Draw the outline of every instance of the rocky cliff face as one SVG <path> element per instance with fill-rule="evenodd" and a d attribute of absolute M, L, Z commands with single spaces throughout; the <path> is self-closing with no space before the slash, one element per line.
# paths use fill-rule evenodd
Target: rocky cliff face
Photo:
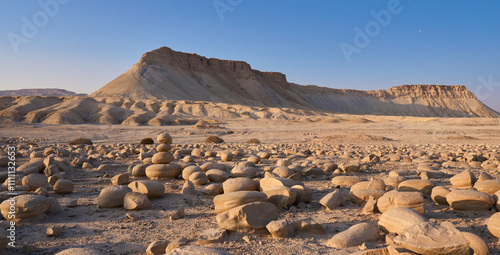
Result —
<path fill-rule="evenodd" d="M 258 106 L 289 107 L 294 108 L 324 110 L 342 113 L 417 116 L 462 117 L 499 117 L 498 113 L 485 106 L 464 86 L 416 85 L 404 85 L 384 90 L 364 91 L 344 89 L 336 89 L 314 86 L 305 86 L 289 83 L 284 74 L 273 72 L 264 72 L 253 70 L 247 62 L 208 58 L 194 54 L 178 52 L 167 47 L 163 47 L 144 54 L 139 62 L 126 72 L 91 95 L 95 97 L 114 97 L 158 99 L 207 101 Z"/>

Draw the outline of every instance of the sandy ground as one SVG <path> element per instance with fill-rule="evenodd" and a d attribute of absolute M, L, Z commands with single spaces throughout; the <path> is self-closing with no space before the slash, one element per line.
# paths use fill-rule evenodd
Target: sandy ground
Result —
<path fill-rule="evenodd" d="M 165 126 L 161 127 L 110 125 L 70 125 L 16 124 L 0 126 L 0 137 L 17 139 L 18 143 L 35 142 L 40 146 L 62 144 L 79 137 L 88 137 L 96 144 L 138 143 L 143 137 L 155 138 L 160 132 L 169 132 L 174 139 L 174 144 L 191 145 L 199 144 L 209 135 L 218 135 L 226 141 L 225 146 L 242 149 L 246 152 L 273 146 L 279 150 L 287 147 L 299 149 L 324 148 L 327 152 L 339 145 L 346 146 L 346 150 L 368 150 L 369 146 L 382 147 L 393 146 L 397 148 L 413 147 L 418 148 L 430 148 L 437 146 L 459 147 L 464 146 L 488 145 L 493 149 L 500 150 L 500 119 L 474 119 L 356 116 L 356 122 L 345 121 L 338 123 L 276 121 L 232 120 L 220 121 L 223 128 L 209 129 L 195 129 L 191 126 Z M 5 254 L 53 254 L 68 247 L 92 247 L 106 254 L 144 254 L 148 244 L 156 240 L 186 237 L 194 244 L 202 230 L 217 227 L 212 197 L 199 193 L 196 197 L 181 196 L 180 190 L 184 181 L 180 179 L 164 181 L 167 194 L 163 198 L 151 200 L 153 205 L 149 209 L 133 212 L 138 218 L 137 222 L 125 217 L 128 212 L 121 208 L 105 209 L 97 207 L 97 198 L 103 187 L 111 186 L 110 180 L 102 175 L 113 176 L 128 170 L 118 169 L 109 171 L 87 170 L 77 168 L 68 175 L 76 183 L 76 191 L 67 195 L 60 195 L 50 192 L 62 205 L 63 211 L 56 215 L 50 215 L 41 221 L 19 224 L 17 232 L 18 248 L 8 248 Z M 317 203 L 324 195 L 334 190 L 328 176 L 303 178 L 305 185 L 313 190 L 312 202 L 305 208 L 294 207 L 281 211 L 281 217 L 293 220 L 311 217 L 325 228 L 326 234 L 320 235 L 297 233 L 291 238 L 277 240 L 268 235 L 237 232 L 230 232 L 227 239 L 222 243 L 207 245 L 237 254 L 341 254 L 325 244 L 333 235 L 361 222 L 377 222 L 381 214 L 361 214 L 361 206 L 347 200 L 337 209 L 328 212 Z M 450 221 L 460 230 L 472 232 L 480 236 L 488 245 L 492 254 L 500 254 L 500 246 L 497 239 L 487 232 L 486 221 L 495 211 L 457 212 L 446 206 L 437 205 L 429 198 L 425 198 L 426 217 L 442 221 Z M 386 162 L 363 168 L 359 175 L 365 178 L 385 176 L 388 171 L 398 169 L 416 169 L 418 163 Z M 45 232 L 48 226 L 64 226 L 64 231 L 59 237 L 46 237 Z M 182 205 L 186 205 L 186 218 L 170 221 L 169 216 Z M 346 161 L 345 157 L 324 155 L 319 157 L 328 159 L 338 164 Z M 258 146 L 243 144 L 249 138 L 258 138 L 264 145 Z M 119 163 L 131 164 L 138 161 L 136 157 L 113 161 Z M 432 179 L 436 185 L 449 185 L 448 179 Z M 72 199 L 78 199 L 77 206 L 68 208 L 65 204 Z M 496 178 L 500 178 L 497 170 L 486 171 Z M 485 169 L 473 168 L 472 172 L 477 176 Z M 274 164 L 270 161 L 264 161 L 259 167 Z M 343 188 L 342 192 L 346 198 L 350 189 Z M 29 157 L 19 158 L 19 163 L 27 162 Z M 347 252 L 359 251 L 359 247 L 352 247 Z M 241 239 L 246 235 L 250 238 L 249 243 Z M 226 164 L 235 165 L 241 158 Z M 203 163 L 205 159 L 197 159 L 195 163 Z M 383 247 L 384 241 L 374 244 Z M 332 135 L 334 139 L 323 139 Z M 356 159 L 356 154 L 349 157 Z"/>

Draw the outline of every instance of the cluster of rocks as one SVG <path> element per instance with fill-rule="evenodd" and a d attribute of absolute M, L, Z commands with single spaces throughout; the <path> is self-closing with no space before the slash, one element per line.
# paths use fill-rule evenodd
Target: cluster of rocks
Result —
<path fill-rule="evenodd" d="M 258 144 L 246 145 L 246 151 L 240 145 L 218 144 L 174 145 L 170 134 L 162 133 L 157 137 L 158 145 L 79 145 L 67 147 L 54 145 L 42 148 L 32 145 L 18 147 L 17 156 L 21 158 L 29 156 L 30 160 L 21 165 L 10 180 L 7 170 L 0 172 L 0 178 L 4 183 L 0 188 L 0 211 L 6 219 L 10 210 L 8 187 L 14 181 L 17 194 L 15 198 L 16 222 L 34 222 L 61 210 L 57 199 L 73 192 L 78 188 L 70 178 L 73 172 L 88 171 L 107 184 L 98 195 L 99 208 L 122 208 L 126 210 L 144 210 L 152 207 L 156 199 L 165 197 L 167 184 L 174 179 L 183 180 L 184 184 L 179 192 L 189 201 L 198 196 L 212 196 L 214 217 L 217 227 L 201 230 L 197 239 L 177 238 L 152 242 L 146 250 L 146 254 L 192 254 L 196 252 L 206 254 L 226 254 L 222 251 L 201 246 L 225 242 L 233 232 L 268 236 L 274 238 L 291 238 L 302 233 L 332 237 L 324 244 L 334 249 L 349 251 L 359 250 L 357 254 L 469 254 L 470 250 L 477 254 L 489 254 L 489 248 L 480 236 L 457 229 L 452 223 L 427 216 L 429 205 L 456 211 L 481 211 L 492 214 L 486 226 L 490 234 L 500 239 L 500 213 L 494 213 L 500 210 L 500 180 L 494 178 L 500 168 L 500 155 L 497 149 L 487 145 L 451 147 L 447 145 L 387 146 L 328 146 L 324 144 L 305 145 L 289 144 L 274 145 Z M 359 212 L 377 218 L 377 222 L 362 222 L 348 227 L 335 234 L 311 217 L 293 219 L 288 216 L 299 208 L 321 208 L 333 214 L 350 204 L 359 205 Z M 322 190 L 308 186 L 306 181 L 329 182 L 328 187 Z M 173 220 L 185 217 L 185 207 L 181 206 L 169 218 Z M 8 156 L 0 156 L 0 167 L 6 167 L 9 161 Z M 47 231 L 47 235 L 59 235 L 61 230 L 53 229 Z M 78 251 L 66 250 L 59 254 L 73 254 Z M 129 159 L 130 164 L 115 163 Z M 106 172 L 120 172 L 110 177 Z M 88 254 L 99 254 L 96 250 Z"/>

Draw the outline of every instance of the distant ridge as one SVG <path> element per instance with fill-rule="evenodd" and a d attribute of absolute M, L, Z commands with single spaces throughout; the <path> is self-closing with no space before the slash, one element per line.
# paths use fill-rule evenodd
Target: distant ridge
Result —
<path fill-rule="evenodd" d="M 96 97 L 144 99 L 194 100 L 257 106 L 284 107 L 303 109 L 323 110 L 341 113 L 436 117 L 499 117 L 499 113 L 486 106 L 476 98 L 474 94 L 461 85 L 404 85 L 384 90 L 365 91 L 345 89 L 335 89 L 310 85 L 306 86 L 289 83 L 284 74 L 275 72 L 264 72 L 252 69 L 248 63 L 242 61 L 224 60 L 204 57 L 196 54 L 179 52 L 167 47 L 163 47 L 143 54 L 141 60 L 130 69 L 89 96 Z"/>
<path fill-rule="evenodd" d="M 48 88 L 44 89 L 30 89 L 8 90 L 0 90 L 0 96 L 85 96 L 88 94 L 81 93 L 77 93 L 70 91 L 62 89 Z"/>

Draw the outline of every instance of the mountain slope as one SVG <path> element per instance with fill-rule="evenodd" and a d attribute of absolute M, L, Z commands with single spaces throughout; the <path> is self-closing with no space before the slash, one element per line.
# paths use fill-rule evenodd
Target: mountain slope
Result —
<path fill-rule="evenodd" d="M 8 90 L 4 90 L 0 91 L 0 96 L 86 96 L 87 94 L 80 93 L 80 94 L 70 91 L 62 89 L 48 88 L 44 89 L 30 89 Z"/>
<path fill-rule="evenodd" d="M 207 101 L 258 106 L 284 107 L 321 110 L 353 114 L 369 114 L 415 116 L 444 117 L 499 117 L 499 114 L 483 104 L 469 91 L 463 86 L 427 85 L 404 85 L 384 90 L 364 91 L 344 89 L 336 89 L 314 86 L 305 86 L 289 83 L 284 74 L 273 72 L 263 72 L 251 69 L 250 65 L 241 61 L 223 60 L 208 58 L 194 54 L 178 52 L 166 47 L 163 47 L 144 54 L 139 62 L 123 74 L 89 96 L 96 97 L 116 97 L 120 98 L 186 100 Z"/>

